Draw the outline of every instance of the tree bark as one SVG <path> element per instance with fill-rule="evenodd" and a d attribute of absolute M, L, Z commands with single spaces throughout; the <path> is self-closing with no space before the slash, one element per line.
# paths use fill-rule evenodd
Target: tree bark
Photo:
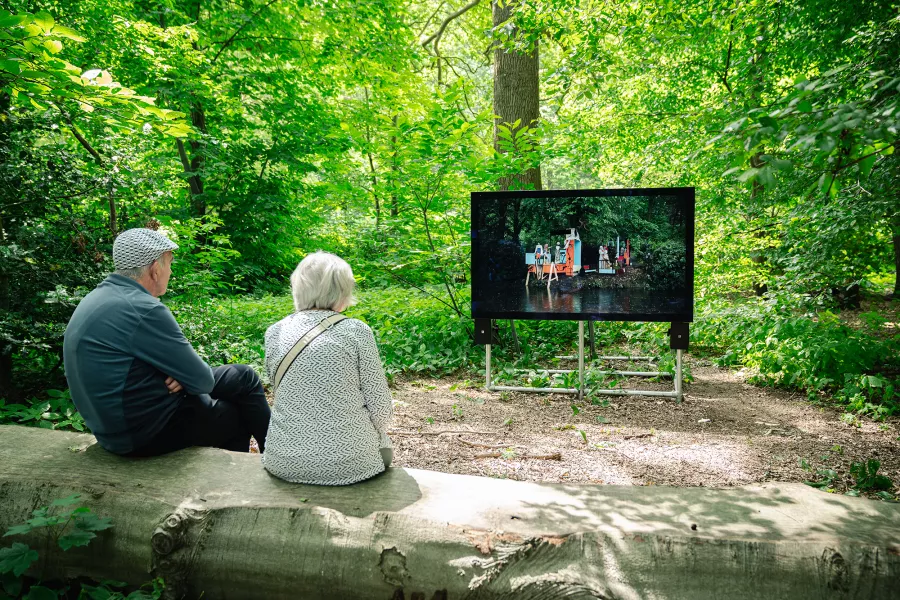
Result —
<path fill-rule="evenodd" d="M 10 145 L 10 132 L 12 120 L 8 117 L 11 106 L 11 99 L 8 93 L 0 91 L 0 164 L 7 164 L 12 152 Z M 12 359 L 13 345 L 0 338 L 0 397 L 13 398 L 14 394 L 12 371 Z M 8 313 L 11 305 L 10 283 L 9 274 L 0 263 L 0 314 Z M 4 203 L 0 207 L 0 245 L 6 245 L 6 235 L 4 214 L 7 208 Z"/>
<path fill-rule="evenodd" d="M 540 117 L 539 106 L 539 62 L 538 45 L 535 41 L 531 52 L 524 53 L 507 51 L 498 44 L 494 51 L 493 106 L 495 116 L 493 141 L 495 150 L 500 151 L 498 132 L 502 123 L 510 127 L 518 120 L 520 125 L 511 131 L 516 132 L 523 127 L 535 127 Z M 507 190 L 515 183 L 521 186 L 532 184 L 535 190 L 542 189 L 540 167 L 529 169 L 524 173 L 502 178 L 499 182 L 500 190 Z M 516 2 L 509 0 L 500 5 L 496 0 L 492 5 L 493 26 L 497 28 L 507 22 L 511 17 Z M 521 37 L 521 33 L 516 28 L 511 37 Z"/>
<path fill-rule="evenodd" d="M 203 182 L 199 174 L 205 162 L 205 158 L 201 150 L 201 142 L 195 139 L 191 139 L 190 144 L 193 154 L 190 165 L 197 191 L 192 197 L 192 208 L 195 217 L 203 217 L 206 213 L 206 207 Z M 204 135 L 207 133 L 207 129 L 204 110 L 199 101 L 195 101 L 192 106 L 191 113 L 192 124 Z"/>
<path fill-rule="evenodd" d="M 895 283 L 894 290 L 892 295 L 894 299 L 900 299 L 900 213 L 893 219 L 892 238 L 894 252 L 895 274 Z"/>
<path fill-rule="evenodd" d="M 113 527 L 100 533 L 89 545 L 64 552 L 47 541 L 45 530 L 3 538 L 0 547 L 24 542 L 41 555 L 28 574 L 44 573 L 44 580 L 82 575 L 139 585 L 158 576 L 166 582 L 165 598 L 252 599 L 473 600 L 637 598 L 745 599 L 756 598 L 826 599 L 898 597 L 900 505 L 826 494 L 801 484 L 774 483 L 731 489 L 612 486 L 574 486 L 514 481 L 396 468 L 357 485 L 338 487 L 289 484 L 267 474 L 257 456 L 208 448 L 192 448 L 160 457 L 136 460 L 113 456 L 94 444 L 91 435 L 0 425 L 0 531 L 26 521 L 35 509 L 76 492 L 95 515 L 111 518 Z"/>
<path fill-rule="evenodd" d="M 390 188 L 390 217 L 397 217 L 399 213 L 397 188 L 396 190 L 398 171 L 399 171 L 398 160 L 399 147 L 396 132 L 398 121 L 396 113 L 392 118 L 394 132 L 391 137 L 391 145 L 392 151 L 391 168 L 389 190 Z"/>

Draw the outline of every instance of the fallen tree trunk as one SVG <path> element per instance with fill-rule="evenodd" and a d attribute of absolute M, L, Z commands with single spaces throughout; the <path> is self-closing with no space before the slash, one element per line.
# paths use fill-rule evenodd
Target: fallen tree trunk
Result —
<path fill-rule="evenodd" d="M 81 493 L 94 513 L 112 518 L 114 528 L 103 532 L 87 547 L 61 552 L 34 533 L 2 541 L 24 541 L 40 551 L 44 576 L 114 578 L 138 585 L 157 575 L 165 578 L 169 597 L 216 599 L 259 598 L 487 599 L 600 598 L 889 598 L 900 592 L 900 506 L 832 495 L 795 483 L 723 489 L 566 485 L 519 482 L 396 468 L 371 480 L 345 488 L 287 484 L 265 473 L 257 456 L 197 447 L 155 459 L 126 459 L 104 452 L 88 435 L 0 425 L 0 531 L 26 520 L 34 509 L 73 493 Z"/>

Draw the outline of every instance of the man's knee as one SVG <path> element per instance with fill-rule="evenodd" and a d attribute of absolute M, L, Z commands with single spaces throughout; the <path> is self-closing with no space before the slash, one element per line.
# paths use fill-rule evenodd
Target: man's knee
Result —
<path fill-rule="evenodd" d="M 247 391 L 255 389 L 262 383 L 258 375 L 252 367 L 242 364 L 230 364 L 214 368 L 214 374 L 217 384 L 223 384 L 233 389 L 235 385 Z"/>
<path fill-rule="evenodd" d="M 236 364 L 234 365 L 230 365 L 233 369 L 237 377 L 239 377 L 243 383 L 249 386 L 254 387 L 261 383 L 259 376 L 253 368 L 248 365 L 240 364 Z"/>

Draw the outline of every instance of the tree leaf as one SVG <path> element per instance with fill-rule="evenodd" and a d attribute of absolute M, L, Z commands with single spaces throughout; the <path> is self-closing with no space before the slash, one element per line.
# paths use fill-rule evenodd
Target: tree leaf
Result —
<path fill-rule="evenodd" d="M 864 180 L 868 178 L 873 168 L 877 158 L 878 157 L 874 153 L 859 162 L 859 167 L 860 179 Z"/>
<path fill-rule="evenodd" d="M 76 528 L 85 531 L 101 531 L 113 527 L 112 523 L 110 518 L 101 518 L 92 513 L 85 513 L 77 516 L 74 524 Z"/>
<path fill-rule="evenodd" d="M 0 587 L 1 585 L 3 590 L 13 598 L 18 598 L 21 593 L 23 582 L 21 576 L 16 576 L 10 572 L 5 573 L 0 573 Z"/>
<path fill-rule="evenodd" d="M 56 36 L 63 37 L 74 41 L 81 42 L 85 42 L 86 38 L 83 37 L 74 30 L 70 28 L 63 26 L 59 24 L 55 24 L 52 30 L 52 34 Z"/>
<path fill-rule="evenodd" d="M 5 28 L 9 28 L 19 26 L 27 22 L 31 19 L 31 15 L 27 13 L 13 15 L 8 13 L 4 15 L 0 15 L 0 27 Z"/>
<path fill-rule="evenodd" d="M 95 538 L 96 534 L 92 532 L 79 529 L 75 529 L 69 533 L 59 538 L 58 542 L 61 549 L 66 551 L 74 547 L 80 547 L 87 546 L 91 540 Z"/>
<path fill-rule="evenodd" d="M 21 71 L 21 66 L 20 61 L 7 59 L 3 58 L 5 59 L 0 59 L 0 70 L 13 74 L 19 74 Z"/>
<path fill-rule="evenodd" d="M 52 30 L 55 22 L 52 16 L 49 12 L 44 11 L 40 11 L 34 14 L 33 19 L 34 23 L 40 26 L 44 33 L 48 33 Z"/>
<path fill-rule="evenodd" d="M 80 502 L 81 498 L 80 494 L 75 493 L 71 495 L 64 498 L 54 500 L 51 504 L 51 506 L 69 506 Z"/>
<path fill-rule="evenodd" d="M 16 535 L 21 535 L 29 533 L 34 527 L 29 524 L 21 524 L 12 527 L 7 530 L 3 537 L 11 536 Z"/>
<path fill-rule="evenodd" d="M 0 549 L 0 573 L 6 573 L 11 571 L 15 576 L 21 576 L 38 558 L 38 553 L 25 544 L 19 543 L 15 543 L 10 547 Z"/>
<path fill-rule="evenodd" d="M 37 585 L 33 585 L 29 590 L 28 594 L 22 600 L 58 600 L 58 595 L 56 591 L 46 587 Z"/>
<path fill-rule="evenodd" d="M 63 46 L 61 42 L 57 40 L 44 40 L 43 46 L 52 54 L 57 54 L 62 50 Z"/>

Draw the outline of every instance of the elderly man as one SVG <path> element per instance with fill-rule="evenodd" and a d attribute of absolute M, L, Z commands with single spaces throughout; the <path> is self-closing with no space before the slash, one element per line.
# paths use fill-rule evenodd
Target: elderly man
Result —
<path fill-rule="evenodd" d="M 81 301 L 66 328 L 64 340 L 65 372 L 75 405 L 102 447 L 118 455 L 153 456 L 192 446 L 210 446 L 248 453 L 251 434 L 255 438 L 262 453 L 271 413 L 257 374 L 246 365 L 227 365 L 212 369 L 195 353 L 168 308 L 157 299 L 165 293 L 171 273 L 172 251 L 179 247 L 157 231 L 131 228 L 118 236 L 113 244 L 113 259 L 116 270 Z"/>

